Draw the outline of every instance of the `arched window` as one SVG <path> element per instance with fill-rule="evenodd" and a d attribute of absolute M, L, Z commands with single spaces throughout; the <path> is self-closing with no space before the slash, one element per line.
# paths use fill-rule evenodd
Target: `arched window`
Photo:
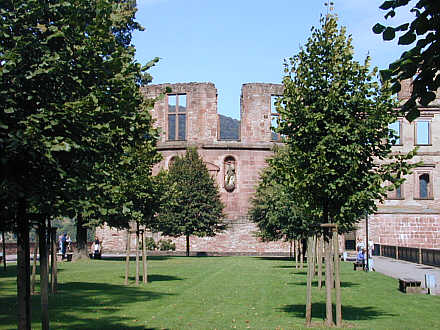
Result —
<path fill-rule="evenodd" d="M 419 176 L 419 198 L 430 198 L 430 187 L 429 182 L 430 184 L 430 179 L 429 174 L 425 173 Z"/>
<path fill-rule="evenodd" d="M 237 174 L 236 161 L 234 157 L 230 156 L 229 156 L 224 159 L 224 187 L 228 192 L 232 192 L 236 188 Z"/>

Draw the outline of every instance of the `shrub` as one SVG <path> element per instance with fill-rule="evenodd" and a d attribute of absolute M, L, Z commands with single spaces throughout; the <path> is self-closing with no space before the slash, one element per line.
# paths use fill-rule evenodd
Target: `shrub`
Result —
<path fill-rule="evenodd" d="M 176 246 L 175 243 L 173 243 L 171 239 L 167 239 L 169 240 L 161 240 L 157 243 L 159 243 L 159 250 L 162 251 L 174 251 L 176 250 Z"/>

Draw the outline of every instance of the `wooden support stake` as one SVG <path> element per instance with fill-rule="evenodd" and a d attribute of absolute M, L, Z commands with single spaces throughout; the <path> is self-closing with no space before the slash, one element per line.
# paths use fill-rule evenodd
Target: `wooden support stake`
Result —
<path fill-rule="evenodd" d="M 47 231 L 46 227 L 45 220 L 43 220 L 39 228 L 39 232 L 40 258 L 40 287 L 41 309 L 41 315 L 42 329 L 49 329 L 49 324 L 48 301 L 48 265 L 47 242 Z"/>
<path fill-rule="evenodd" d="M 31 283 L 31 294 L 34 295 L 35 293 L 35 284 L 36 278 L 35 280 L 36 274 L 36 268 L 38 252 L 39 238 L 39 234 L 37 229 L 37 231 L 35 241 L 34 251 L 33 262 L 32 274 Z"/>
<path fill-rule="evenodd" d="M 145 240 L 146 236 L 145 230 L 142 230 L 142 251 L 143 269 L 143 283 L 147 283 L 148 282 L 147 265 L 146 245 L 146 244 Z"/>
<path fill-rule="evenodd" d="M 341 295 L 340 278 L 339 251 L 339 247 L 337 227 L 336 226 L 333 230 L 334 255 L 334 271 L 336 298 L 336 326 L 338 327 L 342 327 L 342 318 Z"/>
<path fill-rule="evenodd" d="M 130 231 L 131 230 L 127 229 L 127 234 L 126 251 L 126 265 L 125 280 L 124 284 L 127 285 L 128 285 L 129 266 L 130 252 Z"/>
<path fill-rule="evenodd" d="M 306 302 L 306 325 L 309 326 L 311 325 L 312 313 L 312 284 L 315 271 L 315 261 L 314 263 L 316 257 L 315 252 L 315 237 L 308 237 L 307 254 L 307 260 L 308 266 L 307 275 L 307 279 Z"/>
<path fill-rule="evenodd" d="M 299 261 L 298 254 L 299 254 L 298 251 L 299 251 L 298 244 L 298 240 L 296 240 L 294 241 L 295 257 L 295 268 L 297 269 L 299 268 L 298 261 Z"/>
<path fill-rule="evenodd" d="M 5 234 L 3 230 L 2 233 L 2 244 L 3 258 L 3 262 L 4 270 L 5 272 L 7 268 L 6 267 L 6 249 Z"/>
<path fill-rule="evenodd" d="M 51 263 L 52 267 L 51 278 L 51 290 L 52 294 L 56 294 L 57 280 L 57 267 L 56 248 L 57 248 L 56 244 L 56 228 L 51 228 Z"/>
<path fill-rule="evenodd" d="M 318 281 L 318 288 L 321 289 L 322 287 L 322 249 L 323 241 L 322 236 L 319 236 L 317 239 L 317 255 Z"/>
<path fill-rule="evenodd" d="M 136 275 L 135 282 L 136 280 L 136 285 L 139 285 L 139 225 L 137 222 L 136 239 Z"/>

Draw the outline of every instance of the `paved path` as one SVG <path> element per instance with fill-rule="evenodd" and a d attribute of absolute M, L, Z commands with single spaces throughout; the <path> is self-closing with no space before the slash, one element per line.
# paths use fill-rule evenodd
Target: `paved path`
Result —
<path fill-rule="evenodd" d="M 398 260 L 390 258 L 376 256 L 372 259 L 374 259 L 374 267 L 376 271 L 397 279 L 400 278 L 411 278 L 422 282 L 422 287 L 424 287 L 425 275 L 426 274 L 434 275 L 436 280 L 436 289 L 433 290 L 433 294 L 440 295 L 440 268 Z"/>

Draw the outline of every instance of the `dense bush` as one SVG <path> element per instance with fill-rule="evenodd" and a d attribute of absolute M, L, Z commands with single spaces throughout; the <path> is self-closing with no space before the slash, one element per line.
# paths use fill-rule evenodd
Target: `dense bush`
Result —
<path fill-rule="evenodd" d="M 171 239 L 167 239 L 169 240 L 161 240 L 158 242 L 159 246 L 159 250 L 162 251 L 174 251 L 176 250 L 176 246 L 175 243 L 173 243 Z"/>

